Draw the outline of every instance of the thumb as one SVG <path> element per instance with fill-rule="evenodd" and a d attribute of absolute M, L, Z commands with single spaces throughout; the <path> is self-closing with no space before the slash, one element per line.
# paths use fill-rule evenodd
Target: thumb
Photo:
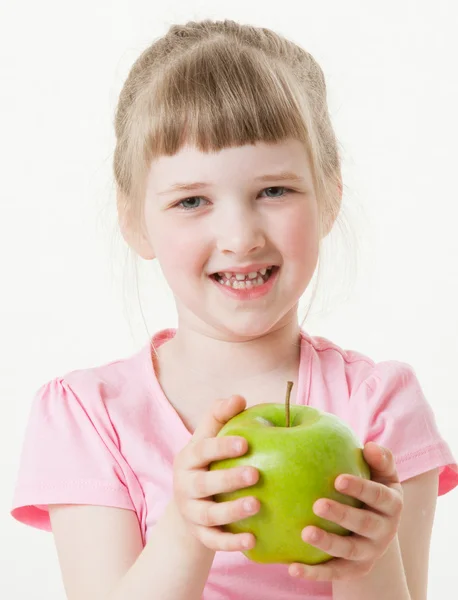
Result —
<path fill-rule="evenodd" d="M 365 446 L 363 452 L 364 457 L 371 469 L 371 478 L 375 481 L 386 484 L 395 483 L 399 482 L 394 456 L 390 450 L 373 442 L 368 442 Z"/>
<path fill-rule="evenodd" d="M 215 437 L 225 424 L 233 417 L 244 410 L 246 406 L 246 399 L 239 395 L 234 395 L 227 399 L 218 400 L 213 404 L 208 412 L 204 417 L 201 423 L 197 426 L 193 435 L 192 441 L 196 442 L 206 438 Z"/>

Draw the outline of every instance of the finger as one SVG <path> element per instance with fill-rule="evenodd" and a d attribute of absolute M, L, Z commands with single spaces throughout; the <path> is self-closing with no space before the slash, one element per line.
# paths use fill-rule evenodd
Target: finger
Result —
<path fill-rule="evenodd" d="M 248 446 L 247 440 L 240 436 L 222 436 L 203 439 L 190 446 L 176 458 L 177 464 L 179 468 L 188 470 L 205 468 L 211 463 L 218 460 L 239 456 L 247 452 Z"/>
<path fill-rule="evenodd" d="M 191 442 L 197 442 L 203 439 L 216 436 L 221 429 L 231 418 L 245 409 L 246 405 L 246 400 L 242 397 L 238 395 L 234 395 L 227 399 L 216 401 L 202 421 L 196 428 L 192 437 Z"/>
<path fill-rule="evenodd" d="M 258 499 L 251 496 L 230 501 L 218 503 L 208 500 L 191 500 L 187 505 L 184 512 L 187 519 L 198 525 L 209 527 L 220 526 L 235 522 L 257 513 L 260 508 L 260 503 Z"/>
<path fill-rule="evenodd" d="M 217 494 L 234 491 L 254 485 L 259 480 L 259 472 L 255 467 L 247 466 L 211 471 L 192 471 L 183 473 L 181 480 L 181 488 L 186 495 L 196 499 L 208 498 Z"/>
<path fill-rule="evenodd" d="M 220 530 L 217 528 L 212 528 L 196 525 L 196 532 L 199 539 L 205 546 L 215 551 L 241 551 L 253 548 L 256 544 L 256 539 L 254 535 L 250 533 L 246 533 L 234 534 Z"/>
<path fill-rule="evenodd" d="M 337 490 L 345 494 L 360 500 L 369 507 L 374 509 L 383 514 L 390 516 L 395 516 L 400 514 L 403 505 L 401 484 L 391 484 L 391 487 L 387 485 L 346 474 L 337 478 L 335 482 L 335 486 Z"/>
<path fill-rule="evenodd" d="M 337 558 L 331 560 L 326 563 L 318 565 L 304 565 L 300 563 L 292 563 L 288 569 L 289 574 L 294 577 L 298 577 L 313 581 L 320 581 L 351 580 L 364 575 L 370 571 L 370 564 L 364 563 L 360 563 L 353 561 L 348 561 L 344 559 Z"/>
<path fill-rule="evenodd" d="M 338 524 L 352 532 L 371 539 L 376 539 L 380 537 L 381 532 L 385 527 L 386 518 L 369 510 L 351 507 L 331 500 L 320 499 L 314 504 L 313 509 L 316 514 L 328 520 Z"/>
<path fill-rule="evenodd" d="M 399 478 L 394 457 L 391 451 L 388 449 L 378 445 L 373 442 L 368 442 L 365 446 L 363 451 L 364 457 L 371 469 L 371 479 L 387 485 L 394 483 L 399 483 Z"/>
<path fill-rule="evenodd" d="M 341 558 L 351 561 L 363 561 L 372 560 L 374 553 L 374 547 L 371 541 L 363 537 L 356 535 L 343 536 L 327 532 L 319 528 L 308 526 L 302 532 L 301 537 L 305 542 L 326 552 L 334 557 Z"/>

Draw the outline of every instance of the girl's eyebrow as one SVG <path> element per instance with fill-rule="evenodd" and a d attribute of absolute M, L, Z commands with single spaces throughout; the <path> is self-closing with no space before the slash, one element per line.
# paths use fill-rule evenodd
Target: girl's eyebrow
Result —
<path fill-rule="evenodd" d="M 211 187 L 211 184 L 206 182 L 191 182 L 187 183 L 175 183 L 165 190 L 157 193 L 157 195 L 165 195 L 177 191 L 194 191 L 199 189 Z M 293 172 L 284 171 L 276 174 L 266 174 L 255 178 L 255 181 L 283 181 L 300 182 L 304 181 L 304 177 L 299 176 Z"/>

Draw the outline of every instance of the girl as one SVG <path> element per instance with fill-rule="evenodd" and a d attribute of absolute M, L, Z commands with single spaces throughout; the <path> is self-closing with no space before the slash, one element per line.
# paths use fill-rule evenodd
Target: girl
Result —
<path fill-rule="evenodd" d="M 309 336 L 298 323 L 298 302 L 311 280 L 318 262 L 321 241 L 329 233 L 339 213 L 342 192 L 341 171 L 335 136 L 328 115 L 323 72 L 309 53 L 271 30 L 225 22 L 203 21 L 174 26 L 137 59 L 120 94 L 115 123 L 117 142 L 114 159 L 120 229 L 129 246 L 144 260 L 158 260 L 175 297 L 179 327 L 158 332 L 136 355 L 98 367 L 75 371 L 46 383 L 36 394 L 27 431 L 12 513 L 21 522 L 53 532 L 66 591 L 70 600 L 166 600 L 319 599 L 424 600 L 426 596 L 429 544 L 437 496 L 448 492 L 458 484 L 457 467 L 410 365 L 392 361 L 376 363 L 362 354 L 340 348 L 327 339 Z M 222 526 L 262 509 L 257 497 L 219 504 L 211 500 L 216 493 L 252 486 L 260 475 L 255 468 L 208 472 L 211 461 L 247 452 L 244 438 L 215 436 L 225 422 L 245 408 L 261 402 L 280 402 L 288 379 L 294 383 L 292 401 L 334 413 L 347 422 L 365 444 L 364 453 L 373 473 L 371 482 L 343 474 L 334 481 L 337 489 L 364 502 L 361 510 L 319 498 L 313 511 L 352 530 L 353 536 L 339 537 L 310 526 L 297 533 L 304 541 L 328 552 L 334 558 L 318 566 L 250 563 L 241 551 L 257 544 L 254 535 L 224 533 Z"/>

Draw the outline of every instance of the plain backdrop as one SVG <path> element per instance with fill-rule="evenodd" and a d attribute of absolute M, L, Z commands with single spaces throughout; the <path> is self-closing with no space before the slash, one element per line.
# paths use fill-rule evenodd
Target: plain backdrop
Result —
<path fill-rule="evenodd" d="M 14 522 L 9 513 L 24 432 L 33 395 L 45 381 L 75 369 L 91 367 L 130 355 L 146 342 L 149 334 L 161 327 L 175 325 L 174 303 L 159 270 L 151 264 L 139 264 L 139 286 L 117 227 L 111 166 L 114 146 L 113 116 L 119 90 L 139 53 L 173 23 L 202 18 L 229 18 L 275 29 L 308 49 L 321 64 L 327 79 L 331 115 L 342 151 L 345 191 L 343 209 L 350 227 L 336 227 L 327 241 L 328 266 L 320 295 L 305 328 L 312 334 L 325 336 L 342 346 L 366 353 L 375 360 L 396 359 L 412 364 L 435 413 L 440 430 L 457 457 L 458 270 L 457 195 L 458 84 L 456 67 L 458 11 L 453 0 L 368 2 L 363 0 L 284 1 L 268 4 L 261 0 L 147 2 L 140 0 L 80 0 L 76 2 L 3 0 L 0 9 L 0 147 L 1 171 L 0 258 L 1 262 L 0 329 L 0 456 L 2 473 L 0 503 L 0 598 L 57 600 L 65 597 L 51 535 Z M 445 598 L 456 585 L 457 493 L 439 498 L 431 548 L 429 599 Z"/>

